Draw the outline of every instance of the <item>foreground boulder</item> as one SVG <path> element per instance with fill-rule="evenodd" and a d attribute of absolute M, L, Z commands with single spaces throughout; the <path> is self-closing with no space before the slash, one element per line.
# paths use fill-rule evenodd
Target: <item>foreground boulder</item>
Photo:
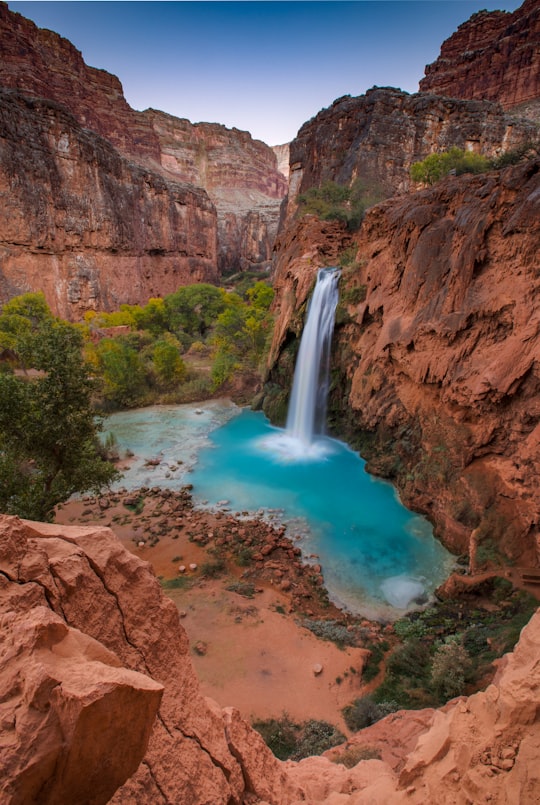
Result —
<path fill-rule="evenodd" d="M 202 696 L 188 653 L 189 647 L 174 604 L 163 596 L 149 565 L 125 550 L 109 528 L 45 525 L 0 515 L 0 617 L 2 632 L 0 659 L 2 737 L 0 741 L 0 801 L 9 805 L 113 803 L 120 805 L 318 805 L 383 805 L 399 803 L 516 803 L 533 805 L 540 797 L 540 723 L 540 612 L 524 630 L 515 652 L 501 660 L 498 675 L 485 692 L 453 700 L 440 710 L 398 712 L 356 735 L 349 744 L 374 748 L 382 759 L 364 760 L 350 769 L 325 757 L 308 758 L 300 763 L 280 763 L 234 708 L 222 708 Z M 334 755 L 348 751 L 342 746 Z"/>
<path fill-rule="evenodd" d="M 3 689 L 1 762 L 3 769 L 0 800 L 7 803 L 104 803 L 131 776 L 112 801 L 120 803 L 206 803 L 213 805 L 244 802 L 249 790 L 263 794 L 282 789 L 286 774 L 259 737 L 230 710 L 225 712 L 202 697 L 188 654 L 189 647 L 174 604 L 163 596 L 149 565 L 126 551 L 108 528 L 61 527 L 0 516 L 0 614 L 4 636 L 0 671 Z M 240 741 L 245 732 L 251 740 Z"/>

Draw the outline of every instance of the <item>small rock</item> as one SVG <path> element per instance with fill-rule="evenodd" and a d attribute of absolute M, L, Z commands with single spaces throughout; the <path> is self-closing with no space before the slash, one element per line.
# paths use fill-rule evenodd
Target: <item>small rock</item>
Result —
<path fill-rule="evenodd" d="M 184 565 L 180 565 L 178 568 L 178 572 L 184 574 L 186 570 L 186 566 Z"/>
<path fill-rule="evenodd" d="M 203 641 L 198 641 L 194 646 L 194 650 L 199 656 L 203 656 L 206 655 L 208 648 L 208 644 Z"/>
<path fill-rule="evenodd" d="M 288 579 L 284 579 L 281 583 L 280 585 L 280 589 L 286 592 L 290 590 L 291 588 L 291 583 Z"/>
<path fill-rule="evenodd" d="M 196 571 L 198 567 L 199 566 L 195 563 L 190 563 L 189 568 L 192 571 Z"/>
<path fill-rule="evenodd" d="M 179 612 L 178 613 L 180 618 L 184 618 L 187 617 L 187 612 L 184 610 L 179 610 Z"/>
<path fill-rule="evenodd" d="M 137 544 L 139 548 L 141 548 L 145 546 L 145 542 L 143 541 L 139 541 Z"/>
<path fill-rule="evenodd" d="M 323 673 L 322 672 L 323 670 L 323 666 L 319 663 L 317 663 L 313 665 L 313 673 L 316 677 Z"/>

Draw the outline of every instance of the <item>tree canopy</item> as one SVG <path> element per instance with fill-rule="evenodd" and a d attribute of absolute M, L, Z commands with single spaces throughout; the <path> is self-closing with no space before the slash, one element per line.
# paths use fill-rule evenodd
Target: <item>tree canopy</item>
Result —
<path fill-rule="evenodd" d="M 93 382 L 82 355 L 83 337 L 79 328 L 52 316 L 41 294 L 27 294 L 6 304 L 0 316 L 0 351 L 8 355 L 11 365 L 4 363 L 0 376 L 0 510 L 32 519 L 46 520 L 51 518 L 55 506 L 77 492 L 96 491 L 116 477 L 117 471 L 102 456 L 98 439 L 101 424 L 92 405 Z"/>

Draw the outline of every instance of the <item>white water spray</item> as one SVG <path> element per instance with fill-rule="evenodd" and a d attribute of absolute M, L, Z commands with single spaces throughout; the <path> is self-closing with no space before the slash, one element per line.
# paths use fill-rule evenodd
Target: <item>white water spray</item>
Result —
<path fill-rule="evenodd" d="M 338 300 L 338 283 L 341 272 L 335 268 L 321 268 L 318 272 L 317 281 L 308 310 L 307 320 L 303 332 L 295 369 L 291 398 L 289 406 L 286 429 L 287 436 L 296 439 L 306 446 L 310 446 L 315 435 L 324 433 L 326 420 L 326 408 L 329 383 L 329 368 L 331 341 L 334 328 L 335 312 Z"/>

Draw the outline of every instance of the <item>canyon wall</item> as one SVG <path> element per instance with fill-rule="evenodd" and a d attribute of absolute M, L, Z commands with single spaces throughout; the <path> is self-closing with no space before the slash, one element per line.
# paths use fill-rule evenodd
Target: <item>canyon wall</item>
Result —
<path fill-rule="evenodd" d="M 269 269 L 278 225 L 281 202 L 287 191 L 287 180 L 277 167 L 277 158 L 273 150 L 260 141 L 253 140 L 249 133 L 212 123 L 192 123 L 155 110 L 148 110 L 142 114 L 149 121 L 159 140 L 162 167 L 179 179 L 205 188 L 216 207 L 218 216 L 218 271 L 223 274 L 244 270 Z"/>
<path fill-rule="evenodd" d="M 0 2 L 0 87 L 17 91 L 5 94 L 4 117 L 14 113 L 13 97 L 46 100 L 51 103 L 33 103 L 33 121 L 26 112 L 24 121 L 3 128 L 0 144 L 5 179 L 2 192 L 8 207 L 20 208 L 20 197 L 40 196 L 39 210 L 26 203 L 20 233 L 13 222 L 0 231 L 0 244 L 5 254 L 0 302 L 24 290 L 43 290 L 54 312 L 75 319 L 87 309 L 113 309 L 120 303 L 146 303 L 150 295 L 161 296 L 188 282 L 217 281 L 221 274 L 247 270 L 268 271 L 287 179 L 278 170 L 276 156 L 270 147 L 243 132 L 216 124 L 193 124 L 153 110 L 138 113 L 127 104 L 119 80 L 105 71 L 87 66 L 76 47 L 52 31 L 42 30 Z M 29 142 L 43 140 L 42 133 L 50 129 L 52 108 L 70 113 L 70 155 L 62 154 L 55 171 L 62 184 L 62 196 L 70 196 L 69 225 L 84 241 L 84 252 L 75 254 L 77 237 L 66 238 L 64 224 L 53 234 L 59 218 L 56 200 L 50 193 L 50 161 L 41 147 L 30 149 L 30 145 L 12 138 L 15 127 Z M 102 188 L 115 180 L 106 175 L 107 165 L 89 153 L 87 144 L 94 132 L 116 149 L 116 163 L 125 165 L 125 173 L 136 175 L 134 197 L 145 187 L 143 215 L 139 203 L 125 199 L 112 210 Z M 98 238 L 90 217 L 95 220 L 114 218 L 122 243 L 108 243 L 102 231 Z M 45 217 L 49 223 L 47 246 L 34 244 L 27 231 L 41 229 Z M 169 192 L 179 205 L 177 215 L 163 197 Z M 8 178 L 16 167 L 22 173 L 15 183 Z M 31 167 L 24 169 L 23 152 L 30 157 Z M 51 133 L 51 151 L 59 151 Z M 126 242 L 133 239 L 131 254 Z"/>
<path fill-rule="evenodd" d="M 297 195 L 312 187 L 320 187 L 326 180 L 349 186 L 354 180 L 360 180 L 367 188 L 380 191 L 382 197 L 409 191 L 411 187 L 409 172 L 411 165 L 435 151 L 443 151 L 455 146 L 491 157 L 513 149 L 537 137 L 537 128 L 534 122 L 512 118 L 499 105 L 485 101 L 462 100 L 421 93 L 411 95 L 394 88 L 373 88 L 361 97 L 344 96 L 304 124 L 290 147 L 290 170 L 287 213 L 289 220 L 297 210 Z"/>
<path fill-rule="evenodd" d="M 351 237 L 340 224 L 304 217 L 280 235 L 276 282 L 277 322 L 271 354 L 265 409 L 273 416 L 282 414 L 286 402 L 278 388 L 288 389 L 305 303 L 319 265 L 334 264 L 347 255 L 340 285 L 341 304 L 337 314 L 330 413 L 333 429 L 350 440 L 369 460 L 370 470 L 394 479 L 405 502 L 430 516 L 440 538 L 456 553 L 475 553 L 478 543 L 495 560 L 498 551 L 508 560 L 535 565 L 539 557 L 540 499 L 537 483 L 540 452 L 540 278 L 538 270 L 540 203 L 540 161 L 534 160 L 509 169 L 478 176 L 451 177 L 426 190 L 386 201 L 369 210 L 350 250 Z"/>
<path fill-rule="evenodd" d="M 408 802 L 414 805 L 497 802 L 536 803 L 540 787 L 537 759 L 540 748 L 540 727 L 535 716 L 540 704 L 540 613 L 527 625 L 513 654 L 502 659 L 495 681 L 483 692 L 453 700 L 440 710 L 400 711 L 353 737 L 352 744 L 375 746 L 383 759 L 362 761 L 350 769 L 321 756 L 296 763 L 280 763 L 237 711 L 202 697 L 189 655 L 189 645 L 174 603 L 164 597 L 149 565 L 124 549 L 109 528 L 66 526 L 22 521 L 15 517 L 0 516 L 0 619 L 3 637 L 0 653 L 0 675 L 3 693 L 0 713 L 2 722 L 0 798 L 7 805 L 45 804 L 100 805 L 110 801 L 119 805 L 310 805 L 383 805 Z"/>
<path fill-rule="evenodd" d="M 499 11 L 479 11 L 461 25 L 453 35 L 443 43 L 438 60 L 425 67 L 425 77 L 419 82 L 420 91 L 459 98 L 489 100 L 500 103 L 505 110 L 513 110 L 540 122 L 540 3 L 536 0 L 527 0 L 514 13 Z"/>
<path fill-rule="evenodd" d="M 117 309 L 120 303 L 138 303 L 176 290 L 180 284 L 217 280 L 216 212 L 205 190 L 167 178 L 121 156 L 108 141 L 81 126 L 65 108 L 51 101 L 28 98 L 13 90 L 0 90 L 0 302 L 27 291 L 42 290 L 54 313 L 76 321 L 89 309 Z"/>

